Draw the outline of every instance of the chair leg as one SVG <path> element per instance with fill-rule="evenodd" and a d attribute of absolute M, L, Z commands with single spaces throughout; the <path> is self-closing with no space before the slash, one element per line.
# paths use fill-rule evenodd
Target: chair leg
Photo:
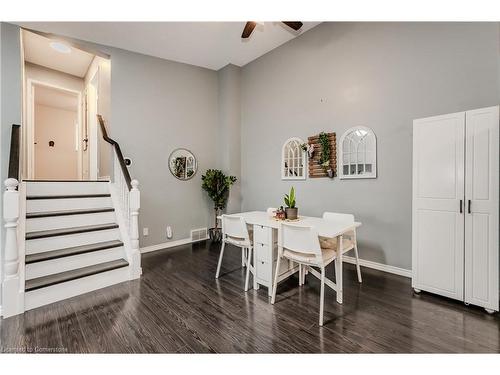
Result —
<path fill-rule="evenodd" d="M 216 274 L 215 278 L 218 279 L 219 277 L 220 270 L 223 256 L 225 247 L 225 242 L 223 242 L 221 248 L 221 250 L 218 263 Z"/>
<path fill-rule="evenodd" d="M 271 300 L 271 304 L 274 304 L 275 302 L 276 293 L 278 277 L 280 267 L 280 263 L 281 259 L 282 258 L 278 257 L 274 278 L 273 288 Z"/>
<path fill-rule="evenodd" d="M 247 268 L 246 273 L 245 288 L 245 292 L 248 291 L 249 279 L 249 277 L 251 265 L 252 248 L 251 246 L 248 250 L 248 255 L 246 258 L 246 266 Z"/>
<path fill-rule="evenodd" d="M 299 263 L 299 286 L 302 286 L 303 274 L 303 268 L 302 264 Z"/>
<path fill-rule="evenodd" d="M 320 301 L 320 306 L 319 325 L 322 326 L 323 326 L 324 310 L 324 299 L 325 279 L 325 268 L 323 267 L 321 267 L 321 282 Z"/>
<path fill-rule="evenodd" d="M 241 257 L 242 267 L 246 266 L 245 265 L 245 260 L 246 256 L 245 251 L 246 253 L 246 248 L 241 248 Z"/>
<path fill-rule="evenodd" d="M 356 267 L 357 271 L 358 281 L 360 283 L 362 283 L 362 279 L 360 267 L 358 251 L 357 245 L 356 232 L 354 231 L 353 239 L 354 243 L 354 250 L 356 262 Z"/>

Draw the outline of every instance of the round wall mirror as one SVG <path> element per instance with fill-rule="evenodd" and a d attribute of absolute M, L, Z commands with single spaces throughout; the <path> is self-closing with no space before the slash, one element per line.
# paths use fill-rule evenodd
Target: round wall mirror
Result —
<path fill-rule="evenodd" d="M 169 157 L 169 167 L 170 171 L 177 179 L 182 180 L 188 180 L 192 178 L 195 174 L 197 170 L 197 162 L 195 157 L 188 149 L 178 148 L 171 153 Z"/>

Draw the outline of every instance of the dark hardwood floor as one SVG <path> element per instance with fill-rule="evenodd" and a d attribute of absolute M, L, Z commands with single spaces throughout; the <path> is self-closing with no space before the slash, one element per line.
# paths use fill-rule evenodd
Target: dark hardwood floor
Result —
<path fill-rule="evenodd" d="M 22 315 L 0 321 L 0 352 L 109 353 L 276 353 L 292 352 L 363 353 L 500 352 L 500 314 L 489 315 L 479 308 L 465 306 L 461 303 L 429 294 L 413 295 L 409 279 L 369 269 L 363 268 L 363 284 L 357 284 L 354 267 L 346 263 L 344 277 L 344 305 L 335 303 L 335 293 L 327 288 L 325 296 L 325 326 L 319 327 L 317 322 L 319 310 L 319 283 L 311 275 L 303 287 L 299 288 L 296 275 L 280 285 L 275 306 L 268 303 L 267 288 L 243 292 L 244 272 L 241 268 L 241 253 L 235 249 L 228 248 L 224 259 L 221 278 L 214 280 L 219 248 L 208 243 L 201 243 L 143 255 L 143 277 L 139 280 L 120 284 L 30 311 Z M 331 266 L 329 277 L 333 277 Z"/>

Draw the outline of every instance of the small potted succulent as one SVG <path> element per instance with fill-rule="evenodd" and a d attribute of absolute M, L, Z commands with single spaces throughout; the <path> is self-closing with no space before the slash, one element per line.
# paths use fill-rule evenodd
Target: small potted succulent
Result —
<path fill-rule="evenodd" d="M 285 195 L 284 200 L 284 202 L 286 206 L 285 210 L 286 216 L 287 219 L 292 220 L 296 220 L 298 217 L 298 209 L 296 206 L 295 192 L 294 187 L 291 187 L 290 193 Z"/>

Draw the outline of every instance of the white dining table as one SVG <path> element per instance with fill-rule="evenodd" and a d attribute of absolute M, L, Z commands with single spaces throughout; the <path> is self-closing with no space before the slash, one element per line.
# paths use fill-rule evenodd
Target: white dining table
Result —
<path fill-rule="evenodd" d="M 342 236 L 360 226 L 361 222 L 354 222 L 348 223 L 340 221 L 330 220 L 317 217 L 299 216 L 298 221 L 288 222 L 303 226 L 314 227 L 317 231 L 319 236 L 331 238 L 336 238 L 338 242 L 338 249 L 341 249 Z M 261 236 L 257 230 L 260 228 L 267 228 L 271 233 L 269 235 L 271 247 L 264 247 L 267 251 L 272 253 L 274 242 L 272 232 L 277 232 L 280 227 L 280 221 L 272 217 L 266 211 L 251 211 L 232 214 L 228 216 L 235 216 L 243 218 L 248 225 L 254 225 L 254 246 L 256 246 L 255 253 L 254 264 L 259 265 L 257 259 L 259 252 L 256 236 Z M 343 289 L 342 284 L 342 251 L 339 250 L 336 261 L 339 265 L 338 269 L 339 271 L 336 277 L 335 289 L 337 293 L 337 302 L 342 303 L 342 295 Z M 259 273 L 257 268 L 257 283 L 268 287 L 269 295 L 271 294 L 272 284 L 271 279 L 266 276 L 263 281 L 259 281 Z M 279 275 L 278 282 L 282 281 L 297 271 L 296 267 L 292 267 L 286 272 Z M 222 215 L 217 218 L 221 219 Z"/>

